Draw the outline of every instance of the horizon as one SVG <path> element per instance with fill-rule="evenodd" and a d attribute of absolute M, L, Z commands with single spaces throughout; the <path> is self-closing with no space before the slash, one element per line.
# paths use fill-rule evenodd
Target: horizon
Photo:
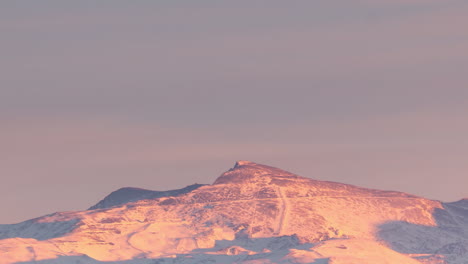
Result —
<path fill-rule="evenodd" d="M 195 3 L 132 1 L 99 1 L 62 2 L 47 1 L 0 2 L 0 30 L 2 37 L 0 72 L 0 155 L 1 165 L 0 206 L 5 213 L 0 216 L 0 224 L 16 223 L 58 211 L 84 210 L 119 188 L 132 187 L 154 190 L 172 190 L 195 183 L 209 184 L 240 158 L 279 168 L 304 177 L 344 183 L 372 189 L 399 191 L 443 202 L 457 201 L 467 197 L 468 147 L 467 101 L 468 37 L 463 26 L 468 24 L 468 2 L 459 0 L 435 1 L 369 1 L 365 0 L 296 2 L 215 2 L 202 0 Z"/>

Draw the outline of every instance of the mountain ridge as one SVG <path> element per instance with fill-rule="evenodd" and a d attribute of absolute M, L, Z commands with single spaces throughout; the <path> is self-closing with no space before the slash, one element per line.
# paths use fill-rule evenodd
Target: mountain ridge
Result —
<path fill-rule="evenodd" d="M 277 168 L 248 161 L 237 161 L 235 166 L 219 176 L 212 185 L 191 185 L 178 190 L 159 192 L 133 188 L 122 188 L 107 196 L 91 210 L 57 213 L 15 224 L 0 226 L 0 264 L 24 263 L 97 263 L 108 261 L 119 263 L 201 263 L 207 262 L 226 263 L 328 263 L 338 264 L 369 263 L 446 263 L 455 264 L 464 263 L 468 246 L 468 209 L 463 202 L 444 203 L 400 192 L 376 190 L 340 183 L 316 180 L 300 176 Z"/>
<path fill-rule="evenodd" d="M 171 190 L 165 191 L 156 191 L 133 187 L 127 187 L 121 188 L 113 192 L 108 195 L 103 199 L 96 204 L 87 209 L 89 210 L 102 209 L 122 205 L 126 203 L 134 202 L 147 199 L 152 199 L 169 196 L 178 196 L 186 193 L 205 185 L 203 184 L 192 184 L 180 189 Z"/>

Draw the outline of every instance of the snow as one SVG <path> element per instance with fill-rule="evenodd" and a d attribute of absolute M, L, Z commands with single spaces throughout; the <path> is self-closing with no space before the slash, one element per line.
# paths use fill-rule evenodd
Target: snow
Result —
<path fill-rule="evenodd" d="M 181 189 L 166 191 L 153 191 L 144 189 L 128 187 L 120 189 L 112 193 L 107 196 L 102 200 L 95 205 L 89 208 L 88 210 L 101 209 L 113 207 L 122 205 L 127 203 L 134 202 L 147 199 L 154 199 L 163 197 L 178 196 L 187 193 L 196 189 L 204 185 L 201 184 L 193 184 Z"/>
<path fill-rule="evenodd" d="M 465 199 L 454 203 L 442 203 L 403 193 L 368 189 L 340 183 L 320 181 L 298 176 L 286 171 L 248 161 L 238 161 L 234 167 L 216 179 L 213 185 L 193 185 L 179 190 L 159 192 L 133 188 L 123 188 L 111 194 L 87 211 L 56 213 L 17 224 L 0 226 L 0 264 L 23 263 L 168 263 L 314 263 L 341 264 L 392 263 L 463 264 L 468 257 L 468 204 Z"/>
<path fill-rule="evenodd" d="M 15 238 L 32 238 L 38 240 L 46 240 L 51 239 L 56 237 L 60 237 L 72 231 L 76 227 L 80 220 L 76 219 L 65 221 L 41 222 L 34 219 L 20 223 L 11 225 L 0 225 L 0 239 Z"/>

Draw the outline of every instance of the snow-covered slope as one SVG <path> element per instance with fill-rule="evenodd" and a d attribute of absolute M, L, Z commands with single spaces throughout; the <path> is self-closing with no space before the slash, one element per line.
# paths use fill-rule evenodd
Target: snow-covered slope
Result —
<path fill-rule="evenodd" d="M 89 208 L 88 210 L 101 209 L 108 208 L 125 204 L 131 202 L 135 202 L 141 200 L 161 198 L 161 197 L 178 196 L 187 193 L 196 189 L 204 185 L 202 184 L 193 184 L 184 188 L 175 190 L 165 191 L 155 191 L 138 188 L 133 188 L 129 187 L 123 188 L 113 192 L 107 196 L 102 200 L 95 205 Z"/>
<path fill-rule="evenodd" d="M 319 181 L 303 177 L 272 167 L 241 160 L 231 169 L 223 174 L 211 185 L 193 185 L 180 190 L 161 193 L 144 190 L 122 189 L 113 193 L 87 211 L 58 213 L 38 218 L 14 225 L 0 225 L 0 264 L 19 263 L 95 263 L 101 262 L 126 263 L 313 263 L 343 264 L 390 263 L 449 263 L 453 264 L 466 263 L 468 243 L 468 204 L 465 200 L 446 204 L 399 192 L 373 190 L 335 182 Z"/>

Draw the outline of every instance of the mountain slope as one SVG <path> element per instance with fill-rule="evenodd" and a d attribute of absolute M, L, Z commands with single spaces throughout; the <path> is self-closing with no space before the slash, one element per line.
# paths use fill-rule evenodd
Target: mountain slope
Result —
<path fill-rule="evenodd" d="M 231 169 L 223 174 L 211 185 L 187 187 L 193 189 L 154 196 L 145 191 L 118 201 L 94 206 L 95 210 L 58 213 L 31 220 L 15 225 L 0 226 L 0 263 L 32 262 L 37 263 L 96 263 L 101 260 L 122 263 L 176 263 L 205 263 L 209 261 L 217 263 L 383 263 L 465 263 L 468 233 L 468 204 L 462 201 L 455 203 L 446 204 L 399 192 L 373 190 L 335 182 L 319 181 L 303 177 L 272 167 L 241 160 Z"/>
<path fill-rule="evenodd" d="M 95 205 L 89 208 L 88 210 L 100 209 L 109 208 L 121 205 L 132 202 L 135 202 L 141 200 L 154 199 L 164 197 L 174 196 L 178 196 L 187 193 L 196 189 L 204 185 L 202 184 L 193 184 L 181 189 L 166 191 L 153 191 L 144 189 L 127 187 L 118 190 L 113 192 L 107 196 L 102 200 Z"/>

